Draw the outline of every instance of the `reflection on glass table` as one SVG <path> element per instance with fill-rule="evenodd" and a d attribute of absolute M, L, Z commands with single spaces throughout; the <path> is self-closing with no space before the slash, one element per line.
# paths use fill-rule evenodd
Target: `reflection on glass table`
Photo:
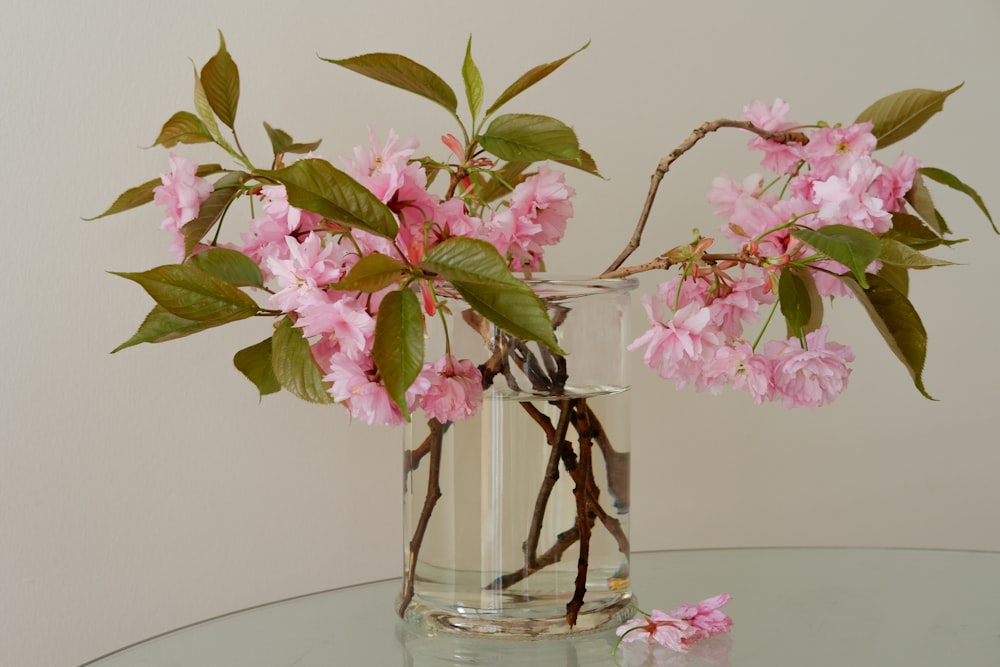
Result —
<path fill-rule="evenodd" d="M 634 644 L 626 645 L 612 658 L 613 631 L 566 640 L 512 641 L 464 638 L 443 633 L 432 635 L 398 621 L 392 611 L 399 580 L 387 580 L 303 596 L 234 613 L 173 631 L 87 663 L 87 667 L 317 667 L 366 666 L 443 667 L 447 665 L 543 666 L 776 667 L 873 666 L 1000 667 L 1000 553 L 896 549 L 760 548 L 647 552 L 632 554 L 633 585 L 640 607 L 666 609 L 728 591 L 734 598 L 725 610 L 735 619 L 732 634 L 701 641 L 689 655 Z"/>

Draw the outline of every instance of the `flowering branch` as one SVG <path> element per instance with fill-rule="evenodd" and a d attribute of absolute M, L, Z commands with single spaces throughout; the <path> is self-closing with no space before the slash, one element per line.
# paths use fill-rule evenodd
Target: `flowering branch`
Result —
<path fill-rule="evenodd" d="M 677 265 L 687 264 L 689 260 L 680 260 L 665 256 L 661 256 L 642 264 L 619 268 L 614 270 L 609 270 L 599 276 L 603 279 L 619 279 L 645 272 L 657 270 L 667 270 Z M 734 264 L 764 267 L 770 263 L 768 259 L 746 252 L 737 252 L 739 253 L 703 254 L 699 256 L 701 261 L 710 265 L 730 262 Z"/>
<path fill-rule="evenodd" d="M 486 106 L 480 73 L 467 46 L 462 74 L 472 122 L 462 123 L 456 93 L 441 77 L 403 55 L 376 53 L 329 62 L 426 98 L 445 109 L 458 123 L 464 142 L 447 133 L 441 139 L 457 160 L 415 159 L 417 142 L 389 133 L 383 144 L 372 131 L 369 150 L 358 148 L 342 170 L 314 154 L 320 142 L 301 143 L 264 123 L 273 151 L 270 170 L 256 169 L 240 144 L 235 128 L 239 75 L 220 33 L 219 50 L 195 77 L 195 113 L 177 111 L 162 127 L 155 145 L 214 143 L 243 166 L 245 171 L 195 163 L 171 153 L 169 173 L 123 192 L 101 217 L 154 202 L 166 211 L 160 226 L 171 234 L 176 263 L 118 275 L 142 286 L 156 303 L 133 336 L 117 348 L 168 341 L 257 315 L 276 319 L 269 337 L 236 353 L 233 363 L 265 395 L 285 389 L 312 403 L 337 403 L 368 424 L 399 425 L 422 409 L 431 433 L 403 456 L 407 477 L 428 458 L 426 495 L 413 528 L 399 614 L 412 602 L 421 546 L 439 497 L 443 436 L 452 423 L 479 412 L 485 392 L 502 378 L 512 394 L 549 399 L 559 409 L 557 421 L 523 401 L 551 448 L 524 544 L 524 568 L 495 578 L 491 588 L 504 588 L 559 560 L 570 546 L 580 542 L 575 591 L 564 616 L 571 627 L 584 605 L 592 529 L 599 520 L 627 557 L 629 543 L 620 522 L 601 506 L 593 450 L 603 453 L 608 493 L 620 513 L 629 508 L 628 453 L 616 451 L 587 399 L 566 397 L 570 369 L 556 333 L 571 309 L 541 300 L 524 278 L 542 267 L 545 248 L 562 241 L 575 191 L 549 162 L 600 173 L 570 126 L 546 115 L 498 112 L 503 105 L 557 69 L 573 55 L 530 69 Z M 787 407 L 825 405 L 846 388 L 853 352 L 830 341 L 822 324 L 823 296 L 855 296 L 928 399 L 921 378 L 928 337 L 908 297 L 908 271 L 949 264 L 923 255 L 924 250 L 953 243 L 923 179 L 933 180 L 969 196 L 992 223 L 982 198 L 959 178 L 902 154 L 892 166 L 874 159 L 873 152 L 913 133 L 938 112 L 957 87 L 943 91 L 914 89 L 887 96 L 865 109 L 852 124 L 807 127 L 786 121 L 787 103 L 753 103 L 744 108 L 744 119 L 707 121 L 657 164 L 637 224 L 625 247 L 600 277 L 614 279 L 680 267 L 680 273 L 642 301 L 651 327 L 630 344 L 663 379 L 716 393 L 726 386 L 748 391 L 756 403 L 778 399 Z M 700 237 L 635 266 L 624 265 L 640 245 L 660 183 L 675 162 L 709 134 L 723 128 L 745 130 L 774 180 L 716 178 L 708 196 L 737 252 L 708 253 L 714 239 Z M 574 484 L 576 521 L 539 555 L 542 522 L 562 465 Z M 492 356 L 484 363 L 452 357 L 447 332 L 448 299 L 463 299 L 463 321 L 480 333 Z M 768 303 L 786 319 L 788 337 L 749 345 L 744 329 Z M 446 328 L 446 353 L 436 360 L 424 359 L 428 322 L 440 312 Z M 242 197 L 258 199 L 233 243 L 222 227 Z M 666 627 L 680 630 L 701 612 L 687 609 L 661 624 L 650 616 L 643 627 L 651 635 Z M 429 188 L 436 172 L 449 174 L 443 197 Z M 724 600 L 703 602 L 712 616 Z M 224 138 L 219 125 L 232 131 L 235 148 Z"/>
<path fill-rule="evenodd" d="M 765 130 L 748 121 L 741 121 L 724 119 L 706 122 L 694 130 L 688 138 L 666 156 L 661 159 L 651 177 L 650 187 L 636 226 L 626 246 L 600 277 L 618 277 L 610 275 L 624 263 L 629 256 L 638 248 L 661 181 L 675 161 L 691 149 L 710 133 L 723 128 L 736 128 L 750 131 L 763 138 L 781 143 L 793 143 L 803 145 L 808 143 L 808 137 L 800 132 L 789 131 L 773 132 Z"/>

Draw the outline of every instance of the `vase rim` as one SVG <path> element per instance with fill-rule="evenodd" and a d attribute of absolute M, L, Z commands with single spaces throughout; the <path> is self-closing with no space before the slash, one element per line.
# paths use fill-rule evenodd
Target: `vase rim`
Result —
<path fill-rule="evenodd" d="M 572 289 L 589 288 L 601 291 L 629 291 L 639 287 L 639 280 L 633 277 L 615 278 L 602 278 L 580 274 L 567 274 L 544 272 L 534 272 L 529 279 L 520 274 L 516 273 L 514 275 L 536 289 L 539 286 L 563 287 Z"/>

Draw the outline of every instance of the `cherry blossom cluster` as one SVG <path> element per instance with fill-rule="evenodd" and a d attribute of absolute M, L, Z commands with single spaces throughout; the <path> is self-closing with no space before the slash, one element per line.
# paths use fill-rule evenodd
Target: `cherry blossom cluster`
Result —
<path fill-rule="evenodd" d="M 699 640 L 730 632 L 732 625 L 732 619 L 720 609 L 732 599 L 730 594 L 721 594 L 702 601 L 695 605 L 684 604 L 668 612 L 654 609 L 649 614 L 643 613 L 618 627 L 616 633 L 620 638 L 619 642 L 643 642 L 661 645 L 678 652 L 687 653 Z"/>
<path fill-rule="evenodd" d="M 679 388 L 694 384 L 697 389 L 718 393 L 725 387 L 748 391 L 756 403 L 779 401 L 786 407 L 820 407 L 837 397 L 846 388 L 854 355 L 848 347 L 827 340 L 828 330 L 823 326 L 801 337 L 750 343 L 744 338 L 744 325 L 759 321 L 762 310 L 775 304 L 779 273 L 793 266 L 809 271 L 819 296 L 850 296 L 850 292 L 839 276 L 848 272 L 847 266 L 817 256 L 816 251 L 791 235 L 795 228 L 817 229 L 834 224 L 858 228 L 879 235 L 892 228 L 892 213 L 901 210 L 921 163 L 904 153 L 890 167 L 871 157 L 877 143 L 869 121 L 844 127 L 815 127 L 804 142 L 779 142 L 756 135 L 749 142 L 750 149 L 763 152 L 761 166 L 773 174 L 770 180 L 756 173 L 738 182 L 724 173 L 713 181 L 708 198 L 723 221 L 722 233 L 739 247 L 738 261 L 701 261 L 712 239 L 700 239 L 689 258 L 681 261 L 682 275 L 659 285 L 656 295 L 642 298 L 651 328 L 637 338 L 629 349 L 643 348 L 645 363 Z M 770 133 L 802 128 L 786 120 L 788 105 L 780 99 L 770 106 L 756 101 L 744 107 L 744 119 Z M 880 265 L 874 261 L 867 272 L 876 272 Z"/>
<path fill-rule="evenodd" d="M 404 140 L 391 131 L 383 146 L 372 132 L 369 148 L 356 147 L 352 159 L 344 159 L 345 170 L 390 208 L 398 221 L 398 235 L 393 239 L 333 224 L 320 215 L 291 206 L 283 185 L 264 185 L 256 191 L 261 207 L 238 243 L 228 245 L 254 260 L 270 288 L 270 306 L 291 316 L 311 345 L 313 357 L 328 383 L 330 396 L 347 408 L 353 417 L 370 424 L 399 425 L 404 415 L 390 397 L 375 368 L 372 353 L 377 312 L 382 299 L 394 286 L 373 294 L 337 290 L 338 284 L 361 258 L 375 252 L 416 265 L 434 245 L 452 236 L 486 240 L 508 259 L 512 270 L 538 267 L 546 246 L 560 242 L 573 209 L 570 199 L 576 192 L 564 182 L 564 173 L 543 167 L 517 185 L 498 206 L 473 211 L 462 197 L 443 199 L 428 190 L 428 175 L 421 163 L 412 159 L 418 144 L 415 140 Z M 466 419 L 481 408 L 483 392 L 480 372 L 473 362 L 447 354 L 426 364 L 407 392 L 408 409 L 421 408 L 428 417 L 444 422 Z M 166 212 L 162 227 L 174 236 L 172 249 L 180 262 L 185 257 L 182 227 L 197 217 L 199 208 L 212 192 L 212 183 L 196 175 L 197 164 L 171 154 L 171 171 L 164 175 L 153 196 Z M 420 282 L 424 311 L 433 317 L 439 308 L 433 286 Z"/>

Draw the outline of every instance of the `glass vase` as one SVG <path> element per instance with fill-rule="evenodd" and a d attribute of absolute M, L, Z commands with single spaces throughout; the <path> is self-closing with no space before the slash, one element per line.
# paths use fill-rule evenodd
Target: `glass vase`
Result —
<path fill-rule="evenodd" d="M 451 350 L 456 357 L 475 360 L 484 375 L 483 410 L 466 421 L 443 424 L 415 413 L 404 437 L 404 576 L 398 611 L 405 621 L 473 635 L 534 638 L 595 631 L 616 625 L 629 616 L 632 599 L 629 569 L 629 384 L 625 352 L 630 292 L 638 283 L 634 280 L 544 280 L 528 281 L 548 309 L 562 356 L 535 342 L 521 341 L 492 325 L 459 300 L 449 301 Z"/>

